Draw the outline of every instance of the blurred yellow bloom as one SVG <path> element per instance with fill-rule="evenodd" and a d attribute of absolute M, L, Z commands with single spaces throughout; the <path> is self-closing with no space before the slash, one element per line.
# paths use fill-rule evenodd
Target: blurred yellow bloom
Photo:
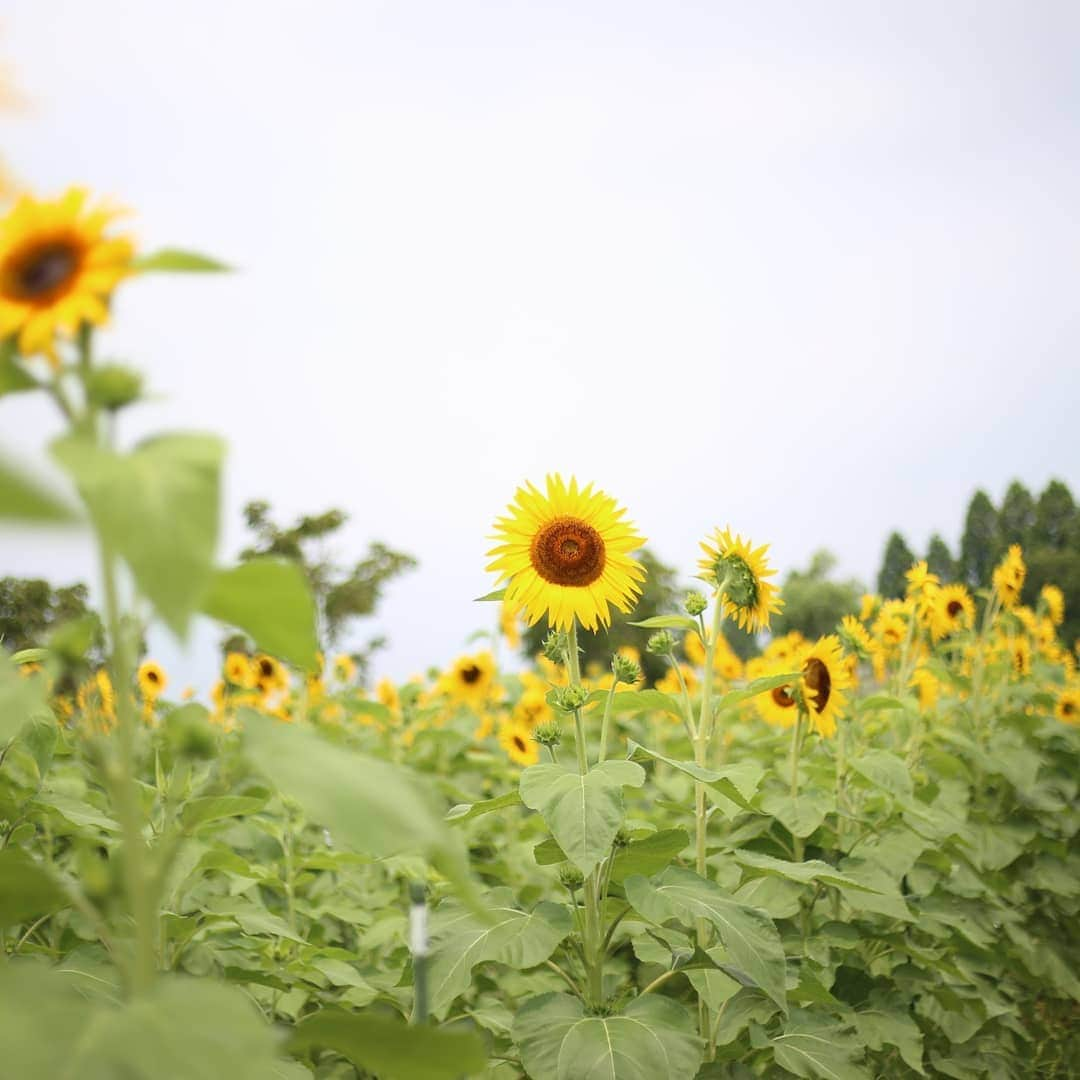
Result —
<path fill-rule="evenodd" d="M 1013 610 L 1018 604 L 1026 576 L 1026 566 L 1024 562 L 1020 545 L 1013 544 L 993 572 L 992 579 L 993 585 L 1005 610 Z"/>
<path fill-rule="evenodd" d="M 149 701 L 155 701 L 164 690 L 167 684 L 167 678 L 161 666 L 153 661 L 147 661 L 140 665 L 137 674 L 137 681 L 143 698 Z"/>
<path fill-rule="evenodd" d="M 539 745 L 531 738 L 531 732 L 529 728 L 513 721 L 500 724 L 498 740 L 512 762 L 524 766 L 535 765 L 539 760 Z"/>
<path fill-rule="evenodd" d="M 245 654 L 238 652 L 230 652 L 226 657 L 224 664 L 224 671 L 225 679 L 233 685 L 245 689 L 251 689 L 255 686 L 256 678 L 256 672 L 250 660 Z"/>

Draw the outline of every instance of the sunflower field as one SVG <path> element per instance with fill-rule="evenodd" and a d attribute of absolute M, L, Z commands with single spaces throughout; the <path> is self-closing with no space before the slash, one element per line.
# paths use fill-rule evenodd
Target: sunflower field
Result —
<path fill-rule="evenodd" d="M 637 620 L 639 643 L 583 670 L 581 642 L 635 607 L 645 582 L 638 525 L 605 491 L 554 475 L 522 486 L 489 526 L 491 591 L 475 609 L 492 642 L 399 686 L 385 678 L 366 690 L 350 656 L 324 655 L 310 586 L 296 563 L 270 555 L 222 566 L 218 551 L 224 443 L 211 435 L 171 431 L 129 446 L 119 421 L 144 397 L 141 372 L 99 359 L 95 341 L 115 291 L 142 274 L 221 272 L 217 261 L 179 249 L 142 254 L 108 205 L 75 188 L 55 199 L 19 196 L 0 217 L 0 397 L 47 396 L 68 428 L 47 452 L 71 482 L 68 496 L 0 458 L 0 517 L 8 524 L 80 523 L 99 560 L 105 662 L 93 659 L 93 623 L 75 618 L 18 652 L 0 651 L 0 1076 L 23 1078 L 333 1078 L 545 1080 L 996 1078 L 1080 1077 L 1080 690 L 1075 643 L 1059 640 L 1064 594 L 1051 584 L 1026 605 L 1024 551 L 1010 547 L 985 590 L 942 581 L 921 561 L 908 568 L 903 597 L 864 596 L 861 609 L 818 640 L 768 633 L 785 602 L 767 551 L 724 524 L 681 557 L 698 584 L 673 611 Z M 251 644 L 225 653 L 214 685 L 180 694 L 142 644 L 152 622 L 183 638 L 198 613 Z M 498 661 L 536 624 L 548 627 L 542 650 L 528 666 Z M 734 628 L 761 637 L 761 654 L 743 660 L 730 644 Z M 667 673 L 647 685 L 640 662 L 649 654 Z"/>

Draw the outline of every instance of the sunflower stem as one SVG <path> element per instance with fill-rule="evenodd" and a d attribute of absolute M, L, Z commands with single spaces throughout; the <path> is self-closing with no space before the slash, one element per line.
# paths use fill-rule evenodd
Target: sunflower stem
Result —
<path fill-rule="evenodd" d="M 609 730 L 610 716 L 613 701 L 616 690 L 617 682 L 613 676 L 613 681 L 606 699 L 601 728 L 600 743 L 598 754 L 598 763 L 604 762 L 606 759 Z"/>
<path fill-rule="evenodd" d="M 599 870 L 595 867 L 584 879 L 584 917 L 583 948 L 587 978 L 587 998 L 594 1007 L 603 1003 L 603 974 L 604 950 L 602 942 L 599 882 Z M 576 616 L 571 622 L 568 638 L 567 653 L 567 664 L 570 686 L 581 687 L 581 678 Z M 575 727 L 575 737 L 579 774 L 584 777 L 589 771 L 587 748 L 582 710 L 574 709 Z"/>

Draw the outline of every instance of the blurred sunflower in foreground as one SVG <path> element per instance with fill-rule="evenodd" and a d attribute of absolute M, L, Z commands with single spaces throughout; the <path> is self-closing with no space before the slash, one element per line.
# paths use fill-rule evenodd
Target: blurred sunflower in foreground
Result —
<path fill-rule="evenodd" d="M 55 200 L 39 199 L 27 194 L 20 196 L 0 220 L 0 339 L 16 335 L 18 351 L 25 356 L 45 355 L 58 367 L 55 338 L 59 332 L 73 339 L 82 324 L 101 325 L 108 320 L 110 294 L 130 271 L 135 249 L 130 237 L 113 235 L 109 232 L 120 211 L 102 204 L 91 204 L 86 190 L 74 187 Z"/>

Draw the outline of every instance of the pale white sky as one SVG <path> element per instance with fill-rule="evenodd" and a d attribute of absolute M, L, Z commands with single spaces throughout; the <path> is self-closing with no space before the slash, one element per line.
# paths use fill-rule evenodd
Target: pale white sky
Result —
<path fill-rule="evenodd" d="M 0 46 L 32 108 L 0 121 L 2 155 L 25 182 L 44 193 L 81 181 L 132 206 L 142 245 L 202 248 L 241 268 L 233 277 L 148 279 L 123 288 L 104 352 L 143 365 L 160 399 L 124 423 L 124 437 L 187 426 L 229 436 L 225 557 L 240 547 L 242 502 L 266 496 L 283 515 L 343 506 L 353 520 L 337 551 L 347 562 L 375 537 L 417 554 L 423 567 L 393 587 L 375 626 L 394 640 L 382 668 L 397 677 L 446 659 L 495 612 L 469 603 L 488 588 L 485 535 L 520 481 L 558 469 L 594 481 L 621 500 L 661 556 L 692 573 L 699 537 L 720 523 L 769 543 L 782 573 L 825 544 L 840 556 L 840 572 L 873 579 L 887 532 L 899 525 L 918 548 L 936 528 L 954 543 L 969 494 L 981 484 L 997 499 L 1014 476 L 1038 490 L 1053 475 L 1080 489 L 1079 370 L 1080 7 L 1070 2 L 562 3 L 156 2 L 0 0 Z M 86 537 L 9 533 L 0 539 L 0 572 L 92 578 Z M 44 402 L 0 401 L 0 443 L 30 457 L 57 426 Z M 177 681 L 209 682 L 215 632 L 204 631 L 188 655 L 154 638 Z"/>

